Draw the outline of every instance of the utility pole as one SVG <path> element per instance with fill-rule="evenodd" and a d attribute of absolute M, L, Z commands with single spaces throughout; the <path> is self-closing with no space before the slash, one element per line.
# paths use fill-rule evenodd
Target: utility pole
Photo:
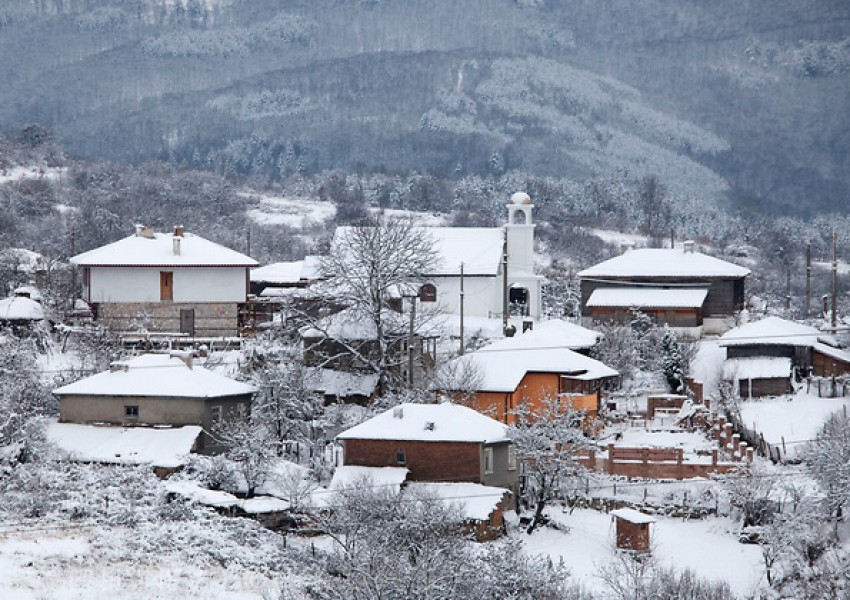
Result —
<path fill-rule="evenodd" d="M 460 319 L 459 327 L 460 337 L 460 342 L 459 355 L 464 355 L 464 294 L 465 296 L 464 287 L 464 264 L 462 261 L 460 267 L 460 292 L 459 297 Z"/>
<path fill-rule="evenodd" d="M 670 248 L 673 249 L 675 248 L 675 231 L 672 229 L 671 228 L 670 243 L 671 244 Z"/>
<path fill-rule="evenodd" d="M 246 255 L 250 256 L 251 252 L 251 233 L 250 226 L 247 230 L 246 235 Z"/>
<path fill-rule="evenodd" d="M 808 318 L 811 313 L 811 286 L 812 264 L 811 243 L 807 244 L 806 259 L 806 286 L 805 309 L 805 317 Z"/>
<path fill-rule="evenodd" d="M 838 265 L 837 260 L 837 235 L 835 231 L 833 231 L 832 241 L 833 249 L 832 274 L 832 289 L 831 320 L 831 326 L 833 331 L 835 331 L 837 327 L 837 269 Z"/>
<path fill-rule="evenodd" d="M 413 371 L 414 361 L 414 354 L 413 349 L 414 339 L 415 309 L 417 296 L 410 296 L 411 304 L 408 343 L 408 379 L 410 387 L 412 388 L 414 383 L 414 375 Z"/>
<path fill-rule="evenodd" d="M 787 268 L 786 277 L 786 305 L 785 307 L 790 317 L 791 303 L 791 268 L 790 264 Z"/>
<path fill-rule="evenodd" d="M 504 233 L 502 262 L 503 272 L 503 334 L 507 336 L 509 317 L 508 311 L 509 305 L 508 253 L 507 236 L 507 229 Z"/>

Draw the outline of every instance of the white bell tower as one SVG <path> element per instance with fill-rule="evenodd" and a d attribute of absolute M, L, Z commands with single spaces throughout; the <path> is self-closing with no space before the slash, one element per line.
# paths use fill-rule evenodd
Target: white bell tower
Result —
<path fill-rule="evenodd" d="M 508 221 L 506 227 L 509 270 L 510 276 L 525 276 L 534 274 L 534 225 L 532 219 L 532 213 L 534 206 L 529 195 L 523 192 L 517 192 L 512 195 L 508 206 Z"/>

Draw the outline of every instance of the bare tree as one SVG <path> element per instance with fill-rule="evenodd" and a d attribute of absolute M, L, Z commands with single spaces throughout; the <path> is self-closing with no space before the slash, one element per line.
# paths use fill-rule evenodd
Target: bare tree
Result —
<path fill-rule="evenodd" d="M 835 520 L 837 533 L 837 522 L 843 519 L 844 510 L 850 500 L 850 416 L 845 409 L 832 415 L 826 422 L 814 441 L 810 444 L 806 459 L 809 469 L 826 495 L 828 507 Z"/>
<path fill-rule="evenodd" d="M 531 409 L 526 405 L 521 406 L 515 413 L 517 421 L 510 429 L 509 435 L 517 448 L 518 456 L 522 460 L 526 480 L 524 494 L 534 506 L 534 517 L 526 532 L 531 533 L 544 521 L 543 511 L 547 504 L 559 497 L 563 497 L 563 486 L 586 470 L 578 461 L 579 454 L 591 447 L 591 441 L 586 437 L 581 428 L 584 418 L 584 412 L 563 406 L 557 399 L 546 399 L 538 409 Z"/>
<path fill-rule="evenodd" d="M 225 456 L 237 464 L 239 473 L 243 478 L 247 488 L 246 495 L 249 499 L 254 496 L 257 488 L 265 482 L 269 474 L 271 465 L 275 457 L 273 439 L 269 427 L 260 420 L 251 418 L 240 418 L 219 423 L 212 431 L 212 437 L 227 448 Z"/>
<path fill-rule="evenodd" d="M 338 306 L 346 307 L 345 316 L 334 319 L 309 318 L 310 325 L 323 339 L 323 343 L 332 342 L 325 357 L 325 364 L 330 365 L 342 355 L 348 355 L 361 369 L 378 375 L 378 393 L 382 394 L 401 383 L 399 372 L 406 358 L 403 351 L 411 329 L 407 317 L 399 312 L 404 297 L 414 299 L 426 274 L 435 272 L 437 261 L 433 240 L 426 229 L 415 224 L 412 220 L 377 217 L 362 225 L 339 228 L 328 254 L 322 261 L 322 272 L 326 280 L 323 291 L 330 301 Z M 423 326 L 430 313 L 419 309 L 417 321 L 412 324 L 414 332 Z M 345 318 L 345 326 L 339 327 L 339 320 Z M 355 328 L 359 335 L 349 334 Z"/>

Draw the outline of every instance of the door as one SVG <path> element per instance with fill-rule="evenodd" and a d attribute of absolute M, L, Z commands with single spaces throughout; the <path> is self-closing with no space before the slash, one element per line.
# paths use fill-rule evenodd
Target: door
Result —
<path fill-rule="evenodd" d="M 195 333 L 195 313 L 194 309 L 180 309 L 180 332 L 188 335 L 194 337 Z"/>
<path fill-rule="evenodd" d="M 160 272 L 160 283 L 161 301 L 173 301 L 173 272 Z"/>

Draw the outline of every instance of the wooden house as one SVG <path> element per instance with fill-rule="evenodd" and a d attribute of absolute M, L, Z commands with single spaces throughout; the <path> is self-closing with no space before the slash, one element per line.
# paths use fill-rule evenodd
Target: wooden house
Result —
<path fill-rule="evenodd" d="M 157 427 L 195 425 L 204 429 L 198 450 L 205 453 L 214 453 L 224 450 L 208 433 L 223 421 L 249 415 L 255 387 L 215 373 L 193 363 L 189 353 L 147 354 L 114 363 L 109 370 L 53 390 L 60 403 L 60 422 L 67 423 Z"/>
<path fill-rule="evenodd" d="M 693 242 L 685 242 L 683 248 L 661 249 L 628 249 L 620 255 L 577 273 L 581 282 L 583 316 L 589 319 L 625 319 L 632 309 L 644 305 L 660 323 L 665 323 L 672 327 L 687 328 L 701 327 L 710 332 L 727 330 L 728 319 L 745 306 L 745 279 L 750 273 L 749 269 L 706 255 L 695 250 Z M 615 287 L 618 292 L 600 292 Z M 639 290 L 655 290 L 651 295 Z"/>
<path fill-rule="evenodd" d="M 239 334 L 239 309 L 247 300 L 250 268 L 258 264 L 252 258 L 185 231 L 183 227 L 175 227 L 171 234 L 158 233 L 149 227 L 137 226 L 135 234 L 113 243 L 75 256 L 70 261 L 81 269 L 83 299 L 91 306 L 97 321 L 115 331 L 146 331 L 188 336 L 212 337 L 235 336 Z"/>
<path fill-rule="evenodd" d="M 467 482 L 508 489 L 516 495 L 519 478 L 519 472 L 515 449 L 508 436 L 507 426 L 464 406 L 445 402 L 438 404 L 401 404 L 339 434 L 336 438 L 343 444 L 344 464 L 372 467 L 404 467 L 409 470 L 409 481 Z"/>
<path fill-rule="evenodd" d="M 727 358 L 724 368 L 724 379 L 736 382 L 740 393 L 743 397 L 755 397 L 790 394 L 792 377 L 798 380 L 810 375 L 825 377 L 850 373 L 850 352 L 841 348 L 834 337 L 811 326 L 772 316 L 734 328 L 719 338 L 718 344 L 725 349 Z"/>
<path fill-rule="evenodd" d="M 602 406 L 604 390 L 619 387 L 621 374 L 603 363 L 571 349 L 571 328 L 565 328 L 556 321 L 542 323 L 534 330 L 495 342 L 476 351 L 455 359 L 446 366 L 446 373 L 458 373 L 457 377 L 441 382 L 441 391 L 463 403 L 506 424 L 516 423 L 515 411 L 523 405 L 532 411 L 541 408 L 545 401 L 558 398 L 565 406 L 584 411 L 589 419 L 595 417 Z M 583 341 L 580 336 L 575 343 L 586 345 L 586 335 Z"/>

